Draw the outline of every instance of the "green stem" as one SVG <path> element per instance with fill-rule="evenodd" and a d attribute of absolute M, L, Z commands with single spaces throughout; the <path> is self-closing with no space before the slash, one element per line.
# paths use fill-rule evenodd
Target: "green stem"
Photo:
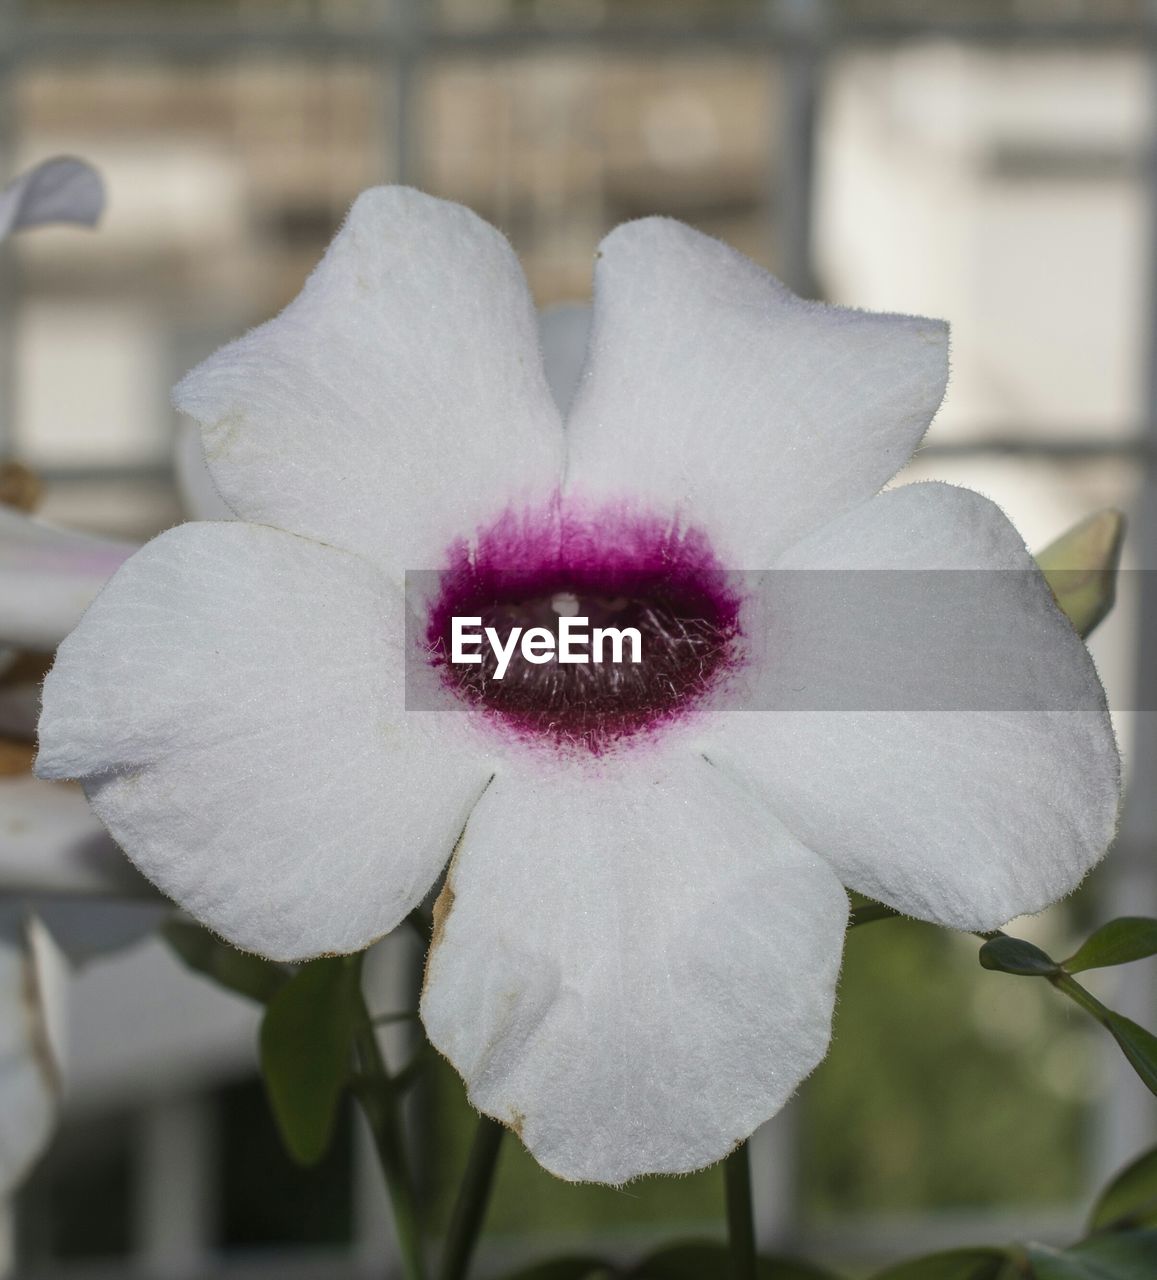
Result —
<path fill-rule="evenodd" d="M 848 925 L 849 929 L 887 919 L 898 918 L 901 914 L 896 910 L 880 902 L 865 902 L 853 908 L 850 914 Z"/>
<path fill-rule="evenodd" d="M 756 1251 L 748 1145 L 745 1141 L 726 1158 L 724 1169 L 729 1246 L 731 1266 L 731 1280 L 756 1280 Z"/>
<path fill-rule="evenodd" d="M 416 1196 L 405 1148 L 403 1129 L 398 1095 L 383 1058 L 372 1020 L 363 998 L 355 1038 L 355 1051 L 365 1083 L 358 1096 L 370 1127 L 392 1207 L 396 1234 L 406 1280 L 426 1280 Z"/>
<path fill-rule="evenodd" d="M 1103 1025 L 1110 1026 L 1112 1019 L 1109 1010 L 1086 989 L 1067 973 L 1062 970 L 1048 978 L 1050 982 Z"/>
<path fill-rule="evenodd" d="M 452 1216 L 440 1272 L 440 1280 L 465 1280 L 482 1225 L 492 1190 L 494 1176 L 505 1127 L 484 1114 L 479 1119 L 466 1168 Z"/>

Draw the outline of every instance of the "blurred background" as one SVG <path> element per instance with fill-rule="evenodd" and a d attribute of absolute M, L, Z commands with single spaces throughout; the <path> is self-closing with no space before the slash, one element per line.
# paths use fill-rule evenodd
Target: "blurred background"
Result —
<path fill-rule="evenodd" d="M 954 371 L 947 404 L 903 480 L 934 476 L 970 485 L 999 501 L 1035 549 L 1099 506 L 1131 512 L 1130 563 L 1157 568 L 1157 524 L 1146 517 L 1157 426 L 1154 337 L 1157 314 L 1157 12 L 1138 0 L 305 0 L 5 0 L 0 6 L 0 157 L 6 176 L 59 152 L 87 157 L 104 172 L 111 203 L 99 231 L 48 230 L 10 242 L 0 268 L 0 452 L 32 466 L 48 483 L 42 515 L 81 528 L 143 538 L 181 519 L 170 470 L 175 428 L 168 387 L 204 354 L 280 309 L 296 292 L 362 187 L 401 180 L 469 205 L 510 235 L 541 305 L 585 299 L 597 240 L 621 219 L 662 212 L 727 240 L 811 297 L 951 319 Z M 1154 1138 L 1153 1101 L 1089 1024 L 1041 985 L 980 971 L 975 942 L 899 921 L 857 931 L 850 941 L 831 1057 L 754 1144 L 761 1239 L 852 1266 L 971 1240 L 1064 1239 L 1106 1174 Z M 65 1127 L 16 1209 L 25 1276 L 382 1276 L 390 1246 L 387 1213 L 367 1139 L 351 1114 L 325 1167 L 303 1174 L 282 1155 L 255 1072 L 256 1010 L 189 975 L 155 941 L 84 967 L 71 992 L 71 1090 Z M 511 1142 L 504 1153 L 485 1257 L 491 1270 L 579 1242 L 629 1254 L 661 1236 L 722 1233 L 720 1173 L 608 1190 L 555 1183 Z M 1155 727 L 1129 705 L 1157 706 L 1144 658 L 1157 654 L 1157 601 L 1129 574 L 1122 601 L 1093 644 L 1119 717 L 1134 789 L 1119 849 L 1075 900 L 1017 929 L 1057 952 L 1101 917 L 1157 911 Z M 470 1133 L 470 1113 L 450 1068 L 436 1063 L 412 1098 L 412 1139 L 434 1225 L 444 1223 Z M 1146 963 L 1091 985 L 1141 1022 L 1155 1024 L 1154 968 Z M 394 1008 L 411 1007 L 420 957 L 403 937 L 375 957 Z"/>

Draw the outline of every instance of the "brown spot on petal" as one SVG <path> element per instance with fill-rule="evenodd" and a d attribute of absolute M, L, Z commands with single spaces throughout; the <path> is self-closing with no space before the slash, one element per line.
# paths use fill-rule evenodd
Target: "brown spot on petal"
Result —
<path fill-rule="evenodd" d="M 517 1109 L 512 1108 L 509 1117 L 504 1121 L 507 1125 L 520 1141 L 524 1141 L 524 1130 L 526 1119 L 525 1113 L 523 1113 Z"/>
<path fill-rule="evenodd" d="M 239 410 L 227 414 L 203 432 L 203 444 L 206 461 L 215 461 L 223 459 L 227 456 L 234 442 L 246 424 L 246 416 Z"/>
<path fill-rule="evenodd" d="M 448 864 L 443 885 L 432 909 L 432 932 L 427 954 L 425 975 L 423 981 L 423 991 L 429 978 L 430 963 L 437 948 L 440 944 L 446 924 L 453 907 L 455 899 L 455 891 L 453 885 L 455 867 L 465 835 L 466 829 L 464 825 L 454 844 Z M 479 794 L 479 800 L 494 780 L 492 774 Z"/>
<path fill-rule="evenodd" d="M 449 870 L 446 881 L 433 906 L 433 925 L 429 949 L 431 953 L 439 946 L 444 930 L 446 921 L 453 907 L 455 895 Z"/>

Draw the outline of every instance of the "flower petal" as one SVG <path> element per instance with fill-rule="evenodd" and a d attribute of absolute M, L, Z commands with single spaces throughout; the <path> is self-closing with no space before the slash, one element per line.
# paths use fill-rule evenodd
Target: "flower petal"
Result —
<path fill-rule="evenodd" d="M 49 653 L 75 626 L 82 613 L 111 575 L 136 549 L 133 544 L 93 536 L 54 526 L 0 505 L 0 644 Z"/>
<path fill-rule="evenodd" d="M 393 928 L 424 895 L 443 865 L 490 770 L 478 749 L 465 756 L 453 738 L 464 718 L 444 712 L 404 711 L 402 595 L 363 559 L 277 530 L 237 522 L 184 524 L 157 538 L 124 566 L 62 646 L 45 686 L 38 773 L 47 777 L 82 777 L 96 812 L 141 871 L 201 921 L 241 947 L 283 960 L 359 949 Z"/>
<path fill-rule="evenodd" d="M 0 921 L 0 1197 L 6 1196 L 22 1181 L 46 1145 L 55 1127 L 60 1101 L 60 1038 L 62 1006 L 62 968 L 52 943 L 36 921 L 22 919 L 15 911 L 7 910 Z"/>
<path fill-rule="evenodd" d="M 801 300 L 754 263 L 713 239 L 669 219 L 649 218 L 619 226 L 602 244 L 595 272 L 595 312 L 589 365 L 568 423 L 568 487 L 575 495 L 640 500 L 660 511 L 675 509 L 713 534 L 719 555 L 732 568 L 763 568 L 786 546 L 834 514 L 875 493 L 906 462 L 941 402 L 947 379 L 947 327 L 935 320 L 859 312 Z"/>
<path fill-rule="evenodd" d="M 539 358 L 535 311 L 515 255 L 500 233 L 462 207 L 399 186 L 364 192 L 303 292 L 280 316 L 217 353 L 185 378 L 175 391 L 175 403 L 204 426 L 207 466 L 224 500 L 238 515 L 367 554 L 394 570 L 440 568 L 446 546 L 508 506 L 553 490 L 561 470 L 562 431 Z"/>
<path fill-rule="evenodd" d="M 85 161 L 68 157 L 58 157 L 44 162 L 18 177 L 0 192 L 0 239 L 6 238 L 13 231 L 27 227 L 55 223 L 67 223 L 93 226 L 99 220 L 104 208 L 105 199 L 103 182 L 98 172 Z"/>
<path fill-rule="evenodd" d="M 960 589 L 958 600 L 938 590 L 934 609 L 927 609 L 923 586 L 889 592 L 886 610 L 874 609 L 868 591 L 821 592 L 814 610 L 803 592 L 788 610 L 791 625 L 769 632 L 765 677 L 786 688 L 820 688 L 832 680 L 847 709 L 730 712 L 701 747 L 711 760 L 759 790 L 795 836 L 829 860 L 846 884 L 912 915 L 963 929 L 993 929 L 1019 914 L 1038 911 L 1070 892 L 1105 851 L 1114 834 L 1119 798 L 1119 761 L 1103 692 L 1088 652 L 1058 608 L 1014 528 L 996 506 L 976 493 L 937 483 L 893 489 L 844 515 L 789 552 L 778 564 L 783 570 L 985 569 L 986 590 Z M 910 666 L 928 676 L 939 657 L 942 704 L 916 709 L 869 709 L 880 692 L 902 687 Z M 975 636 L 1003 698 L 995 704 L 980 693 L 974 710 L 956 668 Z M 826 608 L 838 595 L 842 614 Z M 831 661 L 835 645 L 845 661 Z"/>
<path fill-rule="evenodd" d="M 540 1163 L 564 1179 L 619 1183 L 644 1173 L 689 1171 L 720 1159 L 780 1107 L 826 1052 L 848 900 L 828 868 L 788 834 L 759 802 L 696 757 L 644 767 L 619 759 L 599 777 L 578 769 L 552 776 L 496 778 L 470 818 L 438 909 L 439 923 L 428 964 L 421 1014 L 431 1040 L 465 1076 L 473 1104 L 514 1128 Z"/>

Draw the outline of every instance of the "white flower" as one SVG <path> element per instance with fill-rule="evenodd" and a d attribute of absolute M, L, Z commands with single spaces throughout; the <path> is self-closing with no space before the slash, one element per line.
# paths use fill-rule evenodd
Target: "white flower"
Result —
<path fill-rule="evenodd" d="M 517 1129 L 540 1162 L 563 1177 L 616 1183 L 645 1172 L 690 1170 L 720 1158 L 779 1107 L 826 1051 L 850 885 L 918 916 L 965 928 L 990 928 L 1067 893 L 1104 851 L 1115 826 L 1119 766 L 1102 694 L 1091 662 L 1001 511 L 970 491 L 921 484 L 873 496 L 909 457 L 941 400 L 948 372 L 943 324 L 806 304 L 731 249 L 668 220 L 623 225 L 600 247 L 589 361 L 564 428 L 541 369 L 532 303 L 509 244 L 467 210 L 400 188 L 366 192 L 301 295 L 281 316 L 218 353 L 179 385 L 176 403 L 202 423 L 209 472 L 238 522 L 187 524 L 155 539 L 121 569 L 62 648 L 45 690 L 39 773 L 82 779 L 94 808 L 143 872 L 200 920 L 239 945 L 282 960 L 359 949 L 394 927 L 429 891 L 458 845 L 439 904 L 421 1011 L 430 1037 L 464 1075 L 474 1104 Z M 768 677 L 819 686 L 830 676 L 804 646 L 764 653 L 720 567 L 1015 568 L 991 635 L 1011 687 L 1047 680 L 1066 694 L 1063 711 L 753 712 L 729 702 L 732 674 L 748 689 Z M 569 683 L 523 677 L 517 697 L 467 683 L 465 702 L 424 646 L 480 586 L 498 591 L 506 624 L 540 615 L 555 591 L 643 617 L 667 681 Z M 885 630 L 842 681 L 878 687 L 920 643 L 921 611 Z M 413 589 L 406 632 L 405 571 L 439 570 L 432 589 Z M 677 583 L 677 600 L 648 596 L 657 574 Z M 707 657 L 683 641 L 705 633 L 715 646 Z"/>

